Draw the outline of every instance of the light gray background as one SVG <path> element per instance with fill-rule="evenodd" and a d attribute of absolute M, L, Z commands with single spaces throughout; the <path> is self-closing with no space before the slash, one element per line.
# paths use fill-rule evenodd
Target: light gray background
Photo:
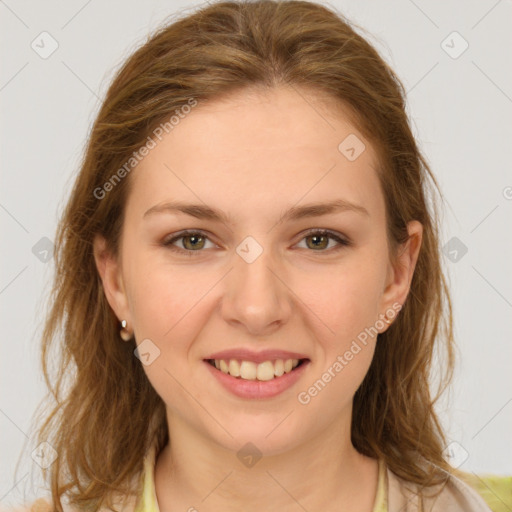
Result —
<path fill-rule="evenodd" d="M 455 236 L 467 249 L 467 253 L 447 254 L 444 264 L 450 278 L 460 358 L 452 390 L 439 409 L 451 441 L 454 464 L 468 471 L 512 474 L 512 326 L 512 283 L 510 265 L 512 258 L 512 175 L 511 171 L 512 113 L 512 4 L 511 0 L 453 1 L 396 0 L 384 2 L 347 0 L 328 3 L 373 35 L 366 35 L 400 76 L 408 92 L 408 111 L 413 119 L 413 129 L 439 181 L 448 203 L 443 220 L 443 246 Z M 192 10 L 199 3 L 171 1 L 33 1 L 0 0 L 0 45 L 2 60 L 0 75 L 1 129 L 1 168 L 0 213 L 1 237 L 0 294 L 2 344 L 0 402 L 0 505 L 42 494 L 38 488 L 28 488 L 38 469 L 30 456 L 33 447 L 29 431 L 32 415 L 44 392 L 39 362 L 39 336 L 42 326 L 42 310 L 52 273 L 51 260 L 44 264 L 43 246 L 36 257 L 32 249 L 44 236 L 53 241 L 58 217 L 77 169 L 88 131 L 115 69 L 165 18 L 182 9 Z M 45 60 L 30 47 L 44 30 L 58 42 L 58 49 Z M 28 444 L 15 480 L 14 469 L 25 440 Z M 470 46 L 455 59 L 465 41 L 451 34 L 456 30 Z"/>

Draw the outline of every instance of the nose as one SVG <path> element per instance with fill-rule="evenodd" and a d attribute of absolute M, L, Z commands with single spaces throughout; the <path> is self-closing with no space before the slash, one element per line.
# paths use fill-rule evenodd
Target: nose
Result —
<path fill-rule="evenodd" d="M 248 262 L 237 254 L 234 255 L 234 269 L 226 276 L 225 291 L 221 311 L 226 322 L 234 325 L 243 326 L 248 333 L 257 336 L 268 335 L 283 325 L 288 322 L 291 312 L 292 294 L 286 283 L 284 272 L 271 256 L 270 251 L 264 250 L 253 262 Z"/>

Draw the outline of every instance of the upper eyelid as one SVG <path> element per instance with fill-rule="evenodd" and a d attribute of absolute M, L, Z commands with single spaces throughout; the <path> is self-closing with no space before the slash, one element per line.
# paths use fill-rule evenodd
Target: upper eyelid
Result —
<path fill-rule="evenodd" d="M 197 234 L 201 235 L 213 242 L 213 241 L 209 233 L 199 229 L 195 230 L 189 229 L 190 230 L 185 230 L 164 237 L 163 242 L 165 243 L 169 243 L 178 240 L 183 237 L 192 235 Z"/>

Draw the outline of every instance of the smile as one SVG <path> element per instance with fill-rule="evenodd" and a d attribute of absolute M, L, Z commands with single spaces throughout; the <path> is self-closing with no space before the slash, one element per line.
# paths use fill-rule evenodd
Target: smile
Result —
<path fill-rule="evenodd" d="M 309 359 L 294 359 L 267 361 L 258 364 L 250 361 L 232 359 L 228 360 L 220 360 L 206 359 L 205 363 L 210 372 L 223 387 L 232 393 L 242 398 L 257 399 L 270 398 L 279 394 L 292 386 L 300 377 L 311 362 Z"/>
<path fill-rule="evenodd" d="M 216 360 L 211 359 L 207 361 L 213 366 L 224 373 L 240 379 L 251 380 L 267 381 L 283 375 L 290 372 L 306 360 L 292 359 L 277 359 L 273 361 L 268 360 L 258 364 L 254 362 L 245 360 L 241 361 L 235 359 L 225 360 Z"/>

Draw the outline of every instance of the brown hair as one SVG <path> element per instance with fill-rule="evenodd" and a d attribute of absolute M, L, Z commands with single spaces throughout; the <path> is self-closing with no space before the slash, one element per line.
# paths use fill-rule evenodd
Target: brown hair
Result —
<path fill-rule="evenodd" d="M 216 2 L 161 28 L 125 62 L 115 76 L 93 126 L 80 170 L 57 231 L 55 252 L 56 273 L 42 343 L 42 372 L 55 402 L 38 432 L 38 442 L 49 441 L 59 456 L 49 470 L 54 506 L 61 512 L 61 495 L 69 496 L 70 503 L 91 510 L 106 502 L 109 507 L 112 493 L 141 492 L 130 485 L 142 469 L 143 456 L 156 435 L 161 445 L 168 441 L 165 405 L 148 380 L 134 352 L 135 342 L 123 343 L 119 337 L 119 324 L 106 299 L 93 257 L 93 235 L 102 234 L 113 254 L 117 254 L 125 204 L 131 181 L 128 175 L 100 200 L 96 193 L 145 141 L 153 129 L 190 101 L 206 101 L 254 87 L 267 88 L 289 85 L 326 96 L 348 108 L 355 126 L 375 146 L 379 159 L 379 177 L 385 199 L 389 242 L 392 249 L 407 240 L 407 222 L 416 218 L 423 226 L 423 240 L 407 300 L 393 324 L 380 336 L 371 366 L 353 401 L 352 444 L 364 455 L 383 458 L 391 470 L 404 479 L 426 486 L 443 481 L 451 468 L 442 457 L 445 438 L 433 405 L 450 381 L 454 359 L 452 312 L 448 288 L 441 266 L 436 202 L 428 207 L 425 194 L 440 188 L 417 146 L 406 115 L 403 85 L 376 51 L 339 13 L 309 1 Z M 445 366 L 435 397 L 429 390 L 429 378 L 438 347 L 443 350 Z M 51 348 L 58 339 L 55 384 L 50 377 Z"/>

